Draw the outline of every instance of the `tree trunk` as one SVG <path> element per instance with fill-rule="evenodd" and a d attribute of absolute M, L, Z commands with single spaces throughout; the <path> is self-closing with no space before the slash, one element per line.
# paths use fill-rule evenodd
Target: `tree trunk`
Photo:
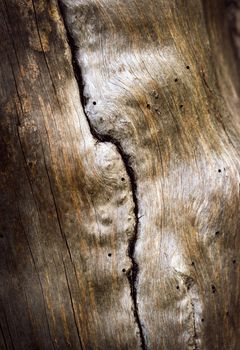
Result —
<path fill-rule="evenodd" d="M 239 1 L 210 0 L 117 0 L 0 0 L 1 11 L 0 84 L 1 117 L 0 146 L 1 195 L 0 200 L 0 349 L 61 349 L 107 350 L 130 349 L 182 350 L 187 349 L 238 350 L 240 346 L 240 193 L 239 188 L 240 152 L 239 7 Z"/>

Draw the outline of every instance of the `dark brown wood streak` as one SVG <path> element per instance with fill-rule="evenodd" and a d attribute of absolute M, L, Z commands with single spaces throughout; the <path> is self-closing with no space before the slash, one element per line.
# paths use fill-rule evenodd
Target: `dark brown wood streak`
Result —
<path fill-rule="evenodd" d="M 0 0 L 0 26 L 1 30 L 0 67 L 0 349 L 33 350 L 97 349 L 192 350 L 238 350 L 240 341 L 240 184 L 240 132 L 239 25 L 240 1 L 235 0 Z"/>

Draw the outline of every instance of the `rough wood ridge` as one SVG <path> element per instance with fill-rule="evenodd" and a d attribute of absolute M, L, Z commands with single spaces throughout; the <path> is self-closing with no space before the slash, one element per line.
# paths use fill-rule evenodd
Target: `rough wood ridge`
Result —
<path fill-rule="evenodd" d="M 240 1 L 196 0 L 0 0 L 1 56 L 0 65 L 0 176 L 0 349 L 60 349 L 91 349 L 238 350 L 240 339 L 240 260 L 240 193 L 239 186 L 240 154 L 239 17 Z"/>

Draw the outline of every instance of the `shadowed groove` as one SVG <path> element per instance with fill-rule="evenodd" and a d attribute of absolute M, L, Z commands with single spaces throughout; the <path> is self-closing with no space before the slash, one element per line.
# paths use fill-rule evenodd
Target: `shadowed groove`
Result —
<path fill-rule="evenodd" d="M 58 3 L 60 11 L 66 31 L 68 43 L 72 54 L 72 64 L 75 77 L 78 85 L 80 98 L 84 114 L 88 123 L 90 131 L 95 140 L 105 143 L 109 143 L 114 144 L 121 158 L 130 181 L 133 203 L 134 201 L 134 210 L 135 222 L 134 233 L 132 237 L 129 241 L 128 251 L 128 255 L 131 261 L 132 267 L 127 271 L 127 275 L 130 287 L 131 296 L 133 304 L 133 311 L 135 320 L 139 330 L 139 334 L 141 342 L 141 347 L 143 350 L 147 349 L 146 344 L 145 338 L 142 325 L 140 320 L 138 308 L 137 297 L 137 287 L 139 267 L 134 257 L 135 249 L 136 242 L 138 238 L 138 232 L 139 220 L 138 216 L 139 211 L 138 207 L 137 190 L 137 184 L 135 176 L 133 169 L 131 165 L 131 161 L 130 156 L 125 153 L 120 144 L 117 140 L 112 137 L 108 135 L 101 135 L 95 130 L 90 121 L 85 108 L 87 104 L 88 100 L 84 95 L 84 84 L 80 67 L 76 60 L 76 52 L 77 48 L 71 35 L 68 28 L 65 18 L 64 4 L 59 0 Z M 95 100 L 92 104 L 96 104 Z"/>

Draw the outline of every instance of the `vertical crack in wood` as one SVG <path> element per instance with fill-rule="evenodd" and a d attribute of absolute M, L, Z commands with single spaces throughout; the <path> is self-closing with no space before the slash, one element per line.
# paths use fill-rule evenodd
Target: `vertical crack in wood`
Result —
<path fill-rule="evenodd" d="M 88 101 L 83 92 L 84 90 L 84 84 L 82 76 L 81 68 L 76 60 L 76 54 L 77 48 L 69 30 L 66 21 L 64 8 L 64 4 L 59 0 L 58 0 L 58 4 L 60 12 L 64 25 L 66 32 L 68 43 L 71 51 L 72 57 L 72 65 L 75 77 L 78 84 L 80 99 L 82 105 L 83 111 L 89 126 L 90 131 L 93 137 L 99 142 L 107 143 L 106 142 L 114 144 L 121 158 L 130 181 L 132 196 L 134 204 L 134 210 L 135 222 L 134 233 L 132 237 L 129 241 L 128 251 L 128 255 L 130 259 L 132 264 L 131 269 L 128 270 L 127 275 L 130 287 L 130 291 L 133 304 L 133 308 L 134 318 L 138 327 L 141 344 L 141 348 L 144 350 L 147 349 L 146 344 L 145 338 L 142 325 L 140 320 L 138 308 L 137 297 L 137 289 L 139 266 L 134 257 L 136 241 L 137 241 L 138 237 L 139 217 L 138 216 L 139 212 L 137 194 L 137 182 L 135 176 L 134 171 L 131 165 L 130 156 L 125 153 L 121 145 L 117 140 L 112 137 L 108 135 L 99 134 L 94 128 L 91 124 L 85 108 Z"/>

